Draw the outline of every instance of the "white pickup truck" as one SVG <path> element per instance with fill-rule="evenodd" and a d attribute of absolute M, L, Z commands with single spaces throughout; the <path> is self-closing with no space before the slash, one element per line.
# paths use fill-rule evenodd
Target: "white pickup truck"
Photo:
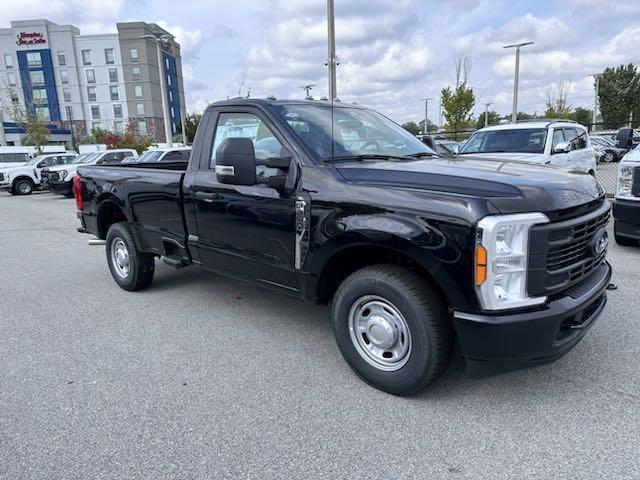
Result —
<path fill-rule="evenodd" d="M 482 157 L 540 164 L 553 166 L 567 171 L 588 173 L 595 176 L 596 168 L 596 156 L 587 129 L 583 126 L 575 122 L 567 120 L 533 120 L 490 126 L 479 130 L 470 137 L 460 150 L 460 155 L 472 154 L 476 157 Z"/>
<path fill-rule="evenodd" d="M 79 155 L 71 164 L 49 168 L 44 171 L 42 175 L 45 180 L 47 187 L 54 193 L 71 197 L 73 196 L 73 178 L 76 174 L 78 167 L 89 165 L 114 164 L 120 163 L 138 158 L 137 150 L 133 149 L 113 149 L 111 150 L 101 151 Z"/>
<path fill-rule="evenodd" d="M 72 162 L 78 155 L 74 152 L 65 152 L 61 153 L 57 153 L 41 155 L 30 160 L 23 165 L 0 169 L 0 190 L 7 191 L 14 195 L 29 195 L 35 190 L 43 187 L 42 178 L 41 173 L 43 169 L 61 165 L 66 165 Z"/>

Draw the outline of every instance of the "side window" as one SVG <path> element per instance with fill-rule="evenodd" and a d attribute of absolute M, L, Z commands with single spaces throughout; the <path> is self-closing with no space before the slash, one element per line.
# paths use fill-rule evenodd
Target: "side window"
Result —
<path fill-rule="evenodd" d="M 176 161 L 180 161 L 183 159 L 181 151 L 171 151 L 166 154 L 162 159 L 162 161 L 167 162 Z"/>
<path fill-rule="evenodd" d="M 564 142 L 565 140 L 564 134 L 562 129 L 555 129 L 553 133 L 552 146 L 552 152 L 554 148 L 555 149 L 558 144 Z"/>
<path fill-rule="evenodd" d="M 572 148 L 573 150 L 577 150 L 586 148 L 586 132 L 580 129 L 570 128 L 565 128 L 564 132 L 566 140 L 571 142 Z"/>
<path fill-rule="evenodd" d="M 219 117 L 215 133 L 211 156 L 210 167 L 214 169 L 216 157 L 216 152 L 221 143 L 227 138 L 249 138 L 253 142 L 255 151 L 256 159 L 265 159 L 281 156 L 282 145 L 273 134 L 263 121 L 255 115 L 243 113 L 221 113 Z M 269 168 L 262 166 L 257 166 L 256 171 L 258 177 L 267 177 L 277 173 L 277 169 Z"/>
<path fill-rule="evenodd" d="M 61 164 L 62 157 L 56 156 L 54 157 L 49 157 L 45 159 L 44 164 L 45 162 L 45 167 L 50 167 L 52 166 Z"/>

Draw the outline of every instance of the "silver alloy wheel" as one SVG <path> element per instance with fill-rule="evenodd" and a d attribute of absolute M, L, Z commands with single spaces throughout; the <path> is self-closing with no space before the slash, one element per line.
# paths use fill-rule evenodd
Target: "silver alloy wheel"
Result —
<path fill-rule="evenodd" d="M 385 371 L 395 371 L 403 367 L 409 359 L 412 347 L 411 334 L 407 323 L 400 311 L 389 301 L 382 297 L 374 295 L 365 295 L 354 302 L 349 312 L 348 323 L 351 341 L 362 358 L 375 368 Z"/>
<path fill-rule="evenodd" d="M 123 240 L 117 237 L 111 242 L 110 255 L 112 264 L 117 274 L 120 278 L 125 279 L 128 277 L 130 268 L 130 259 L 127 247 Z"/>
<path fill-rule="evenodd" d="M 19 193 L 24 194 L 28 194 L 30 193 L 32 189 L 30 183 L 26 181 L 21 181 L 18 185 L 18 189 Z"/>

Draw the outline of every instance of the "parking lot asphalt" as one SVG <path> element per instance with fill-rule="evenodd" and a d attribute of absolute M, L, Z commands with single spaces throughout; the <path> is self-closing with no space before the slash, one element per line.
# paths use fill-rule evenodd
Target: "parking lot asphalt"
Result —
<path fill-rule="evenodd" d="M 76 233 L 75 201 L 45 193 L 24 197 L 0 196 L 0 243 L 2 278 L 0 285 L 0 479 L 128 479 L 132 478 L 225 479 L 408 478 L 441 479 L 640 479 L 640 248 L 610 247 L 616 286 L 602 317 L 574 350 L 553 365 L 477 380 L 465 378 L 462 361 L 457 352 L 444 376 L 419 396 L 399 399 L 371 388 L 357 378 L 342 359 L 333 339 L 326 307 L 320 307 L 191 268 L 176 271 L 158 262 L 154 284 L 146 291 L 132 294 L 119 289 L 109 275 L 103 248 L 87 246 L 88 236 Z"/>

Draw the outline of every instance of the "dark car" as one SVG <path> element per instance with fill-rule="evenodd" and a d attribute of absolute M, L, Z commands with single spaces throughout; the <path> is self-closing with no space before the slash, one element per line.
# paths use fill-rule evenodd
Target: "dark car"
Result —
<path fill-rule="evenodd" d="M 403 396 L 424 388 L 444 371 L 456 341 L 472 376 L 553 361 L 576 345 L 598 318 L 605 305 L 611 269 L 605 259 L 610 206 L 594 177 L 526 163 L 482 158 L 439 158 L 431 149 L 386 117 L 363 107 L 337 103 L 236 99 L 209 105 L 199 125 L 189 162 L 146 163 L 81 167 L 74 183 L 81 230 L 105 240 L 107 263 L 115 282 L 124 290 L 140 290 L 151 285 L 156 257 L 177 268 L 192 265 L 255 283 L 314 303 L 329 304 L 335 338 L 345 360 L 364 381 L 382 390 Z"/>
<path fill-rule="evenodd" d="M 628 151 L 625 149 L 616 147 L 615 142 L 610 138 L 605 136 L 591 135 L 591 143 L 598 147 L 604 151 L 604 154 L 601 161 L 608 163 L 615 162 L 619 162 L 626 153 Z"/>

